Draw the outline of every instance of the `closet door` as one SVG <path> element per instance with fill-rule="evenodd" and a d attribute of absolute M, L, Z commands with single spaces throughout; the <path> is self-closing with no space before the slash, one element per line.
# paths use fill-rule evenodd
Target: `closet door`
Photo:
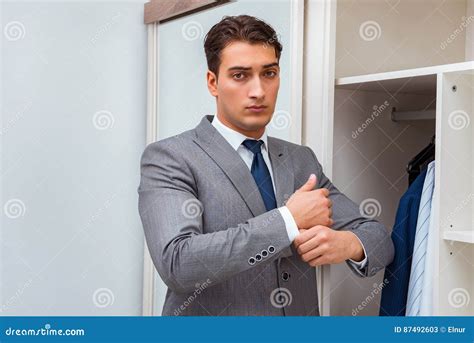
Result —
<path fill-rule="evenodd" d="M 149 25 L 149 45 L 151 49 L 149 59 L 149 113 L 149 142 L 163 139 L 193 128 L 198 124 L 204 115 L 215 115 L 216 111 L 215 99 L 208 92 L 206 81 L 207 65 L 203 45 L 205 35 L 213 25 L 220 21 L 224 16 L 245 14 L 257 17 L 268 23 L 275 29 L 283 46 L 283 52 L 280 60 L 281 80 L 279 94 L 273 119 L 267 127 L 269 135 L 297 143 L 301 143 L 301 92 L 302 86 L 301 63 L 302 59 L 303 1 L 277 0 L 272 1 L 239 1 L 228 3 L 163 23 Z M 144 315 L 160 315 L 165 298 L 167 288 L 153 266 L 146 251 L 145 260 Z"/>

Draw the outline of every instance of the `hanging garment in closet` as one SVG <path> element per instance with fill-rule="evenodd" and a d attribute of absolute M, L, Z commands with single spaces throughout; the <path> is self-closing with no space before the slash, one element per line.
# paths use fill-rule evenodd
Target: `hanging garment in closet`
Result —
<path fill-rule="evenodd" d="M 433 263 L 435 257 L 434 253 L 438 242 L 437 237 L 438 237 L 437 232 L 433 231 L 436 229 L 434 222 L 435 217 L 434 213 L 435 193 L 433 195 L 431 211 L 430 221 L 427 250 L 424 274 L 424 279 L 423 283 L 424 287 L 421 297 L 422 297 L 419 316 L 434 316 L 433 303 L 433 285 L 435 273 L 435 263 Z"/>
<path fill-rule="evenodd" d="M 412 256 L 419 208 L 421 196 L 426 175 L 426 170 L 424 170 L 411 185 L 400 200 L 394 226 L 391 237 L 395 248 L 395 253 L 393 262 L 387 266 L 384 276 L 384 287 L 382 291 L 382 296 L 379 315 L 384 316 L 404 316 L 405 314 Z"/>
<path fill-rule="evenodd" d="M 406 316 L 419 316 L 422 307 L 423 292 L 428 292 L 432 285 L 425 277 L 426 268 L 431 265 L 426 258 L 427 252 L 428 242 L 430 231 L 432 201 L 434 188 L 434 160 L 428 166 L 423 188 L 419 209 L 415 237 L 410 274 L 409 285 L 407 299 Z M 429 304 L 423 304 L 425 306 L 429 306 Z"/>
<path fill-rule="evenodd" d="M 413 183 L 423 170 L 427 169 L 427 167 L 435 158 L 435 136 L 433 136 L 429 144 L 413 158 L 409 162 L 407 166 L 407 171 L 409 175 L 409 186 Z"/>

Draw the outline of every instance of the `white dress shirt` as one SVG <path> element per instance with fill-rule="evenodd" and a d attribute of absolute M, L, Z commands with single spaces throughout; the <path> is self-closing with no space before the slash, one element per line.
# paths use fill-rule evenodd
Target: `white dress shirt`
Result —
<path fill-rule="evenodd" d="M 253 160 L 254 154 L 242 145 L 243 141 L 247 139 L 253 139 L 255 138 L 248 137 L 226 126 L 215 115 L 212 124 L 216 129 L 238 153 L 250 170 Z M 284 220 L 289 240 L 292 242 L 299 233 L 297 225 L 291 213 L 287 207 L 283 205 L 283 207 L 278 208 Z M 275 195 L 276 195 L 276 186 L 275 188 L 273 173 L 268 152 L 268 139 L 266 129 L 265 131 L 259 139 L 264 142 L 261 147 L 263 158 L 269 170 Z"/>
<path fill-rule="evenodd" d="M 432 297 L 433 293 L 432 288 L 434 277 L 433 251 L 436 243 L 436 237 L 433 233 L 434 227 L 434 216 L 432 212 L 433 206 L 435 175 L 435 161 L 431 161 L 428 165 L 420 202 L 417 221 L 410 274 L 409 285 L 407 297 L 406 316 L 415 316 L 432 315 Z"/>
<path fill-rule="evenodd" d="M 218 119 L 217 115 L 214 116 L 212 124 L 216 129 L 237 152 L 246 164 L 250 171 L 253 160 L 254 154 L 242 145 L 243 141 L 247 139 L 255 139 L 246 136 L 226 126 Z M 286 206 L 283 206 L 278 208 L 284 220 L 289 240 L 292 242 L 299 233 L 297 225 L 290 211 Z M 267 131 L 266 128 L 262 136 L 257 140 L 261 140 L 264 142 L 261 147 L 263 158 L 269 170 L 275 195 L 276 195 L 276 190 L 271 163 L 268 151 L 268 142 Z M 354 264 L 357 268 L 362 269 L 365 267 L 367 260 L 367 256 L 366 254 L 363 261 L 358 262 L 351 259 L 349 261 Z"/>

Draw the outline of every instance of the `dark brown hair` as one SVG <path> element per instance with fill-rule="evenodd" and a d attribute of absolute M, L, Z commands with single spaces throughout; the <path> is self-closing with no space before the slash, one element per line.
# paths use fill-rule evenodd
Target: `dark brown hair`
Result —
<path fill-rule="evenodd" d="M 238 41 L 242 41 L 250 43 L 263 43 L 274 48 L 277 61 L 281 57 L 282 46 L 278 39 L 276 32 L 272 27 L 260 19 L 246 15 L 240 15 L 238 16 L 226 16 L 218 23 L 212 27 L 205 37 L 204 46 L 208 67 L 208 69 L 218 75 L 218 71 L 220 64 L 221 53 L 224 48 L 232 42 Z"/>

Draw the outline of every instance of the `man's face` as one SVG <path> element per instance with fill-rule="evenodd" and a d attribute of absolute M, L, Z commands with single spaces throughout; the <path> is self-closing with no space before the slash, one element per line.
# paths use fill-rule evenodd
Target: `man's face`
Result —
<path fill-rule="evenodd" d="M 271 120 L 274 110 L 280 82 L 278 61 L 276 57 L 274 48 L 263 43 L 251 44 L 247 42 L 234 41 L 222 50 L 218 78 L 209 70 L 207 76 L 209 92 L 217 99 L 217 115 L 224 124 L 249 137 L 258 138 L 263 134 L 265 127 Z"/>

